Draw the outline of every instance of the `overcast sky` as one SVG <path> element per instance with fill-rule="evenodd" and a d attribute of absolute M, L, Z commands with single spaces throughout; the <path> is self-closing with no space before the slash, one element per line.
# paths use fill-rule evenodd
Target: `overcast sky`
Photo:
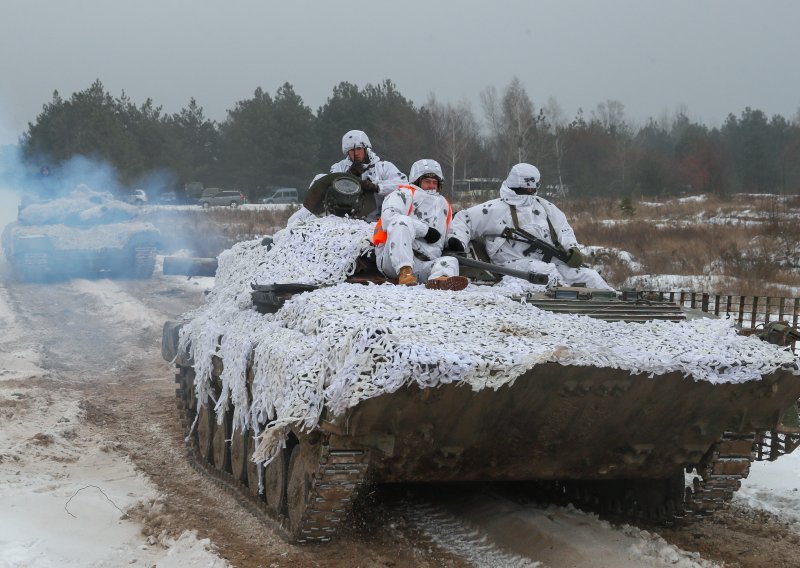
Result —
<path fill-rule="evenodd" d="M 737 115 L 747 106 L 794 119 L 800 107 L 800 1 L 792 0 L 547 0 L 406 0 L 318 1 L 227 0 L 0 0 L 0 144 L 14 143 L 57 89 L 65 99 L 99 79 L 114 97 L 125 91 L 137 105 L 150 97 L 168 113 L 178 112 L 194 96 L 209 118 L 221 121 L 236 102 L 250 97 L 258 85 L 271 94 L 287 81 L 314 111 L 327 100 L 334 85 L 346 80 L 360 86 L 392 79 L 401 93 L 420 106 L 432 91 L 440 101 L 469 100 L 480 118 L 479 93 L 489 85 L 502 89 L 517 75 L 537 106 L 554 96 L 570 119 L 581 106 L 587 112 L 609 98 L 623 102 L 628 118 L 639 123 L 685 106 L 691 118 L 717 127 L 731 111 Z"/>

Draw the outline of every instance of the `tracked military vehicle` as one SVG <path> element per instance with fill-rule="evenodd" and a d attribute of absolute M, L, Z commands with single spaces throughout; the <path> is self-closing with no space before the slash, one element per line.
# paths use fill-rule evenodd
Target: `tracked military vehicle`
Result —
<path fill-rule="evenodd" d="M 3 232 L 2 239 L 4 254 L 19 278 L 24 281 L 41 281 L 101 275 L 111 277 L 150 278 L 154 269 L 156 252 L 160 244 L 160 232 L 151 224 L 136 220 L 137 208 L 115 199 L 110 194 L 93 191 L 86 186 L 79 186 L 66 196 L 48 201 L 33 201 L 20 207 L 17 221 L 8 225 Z"/>
<path fill-rule="evenodd" d="M 216 282 L 205 307 L 165 326 L 161 354 L 177 365 L 178 407 L 189 436 L 193 464 L 233 488 L 240 500 L 293 542 L 327 541 L 339 530 L 364 484 L 445 481 L 537 480 L 580 502 L 656 521 L 683 522 L 707 516 L 730 500 L 755 458 L 772 459 L 794 450 L 800 441 L 796 402 L 800 396 L 800 372 L 796 356 L 785 348 L 738 334 L 733 322 L 637 293 L 616 294 L 577 288 L 521 291 L 479 271 L 472 277 L 492 286 L 471 286 L 463 292 L 444 292 L 382 284 L 368 267 L 370 224 L 328 217 L 278 232 L 270 251 L 259 242 L 240 243 L 220 256 Z M 684 472 L 695 474 L 687 488 Z"/>

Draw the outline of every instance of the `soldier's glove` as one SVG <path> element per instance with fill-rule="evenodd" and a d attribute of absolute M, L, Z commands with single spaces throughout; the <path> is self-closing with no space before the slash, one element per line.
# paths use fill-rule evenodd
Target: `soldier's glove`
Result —
<path fill-rule="evenodd" d="M 450 237 L 447 242 L 447 247 L 449 251 L 456 252 L 465 252 L 465 249 L 461 241 L 454 237 Z"/>
<path fill-rule="evenodd" d="M 365 168 L 363 163 L 353 163 L 347 171 L 359 179 L 364 172 Z"/>
<path fill-rule="evenodd" d="M 371 193 L 378 193 L 380 187 L 369 179 L 361 179 L 360 182 L 362 192 Z"/>
<path fill-rule="evenodd" d="M 584 260 L 584 256 L 577 247 L 571 247 L 568 252 L 566 263 L 569 267 L 574 268 L 578 268 L 582 265 Z"/>
<path fill-rule="evenodd" d="M 437 230 L 433 228 L 429 228 L 425 236 L 424 235 L 424 240 L 428 243 L 432 244 L 437 242 L 441 237 L 441 233 Z"/>

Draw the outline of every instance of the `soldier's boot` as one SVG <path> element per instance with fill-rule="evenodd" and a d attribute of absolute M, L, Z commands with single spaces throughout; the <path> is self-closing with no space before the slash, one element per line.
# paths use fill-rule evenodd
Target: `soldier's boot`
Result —
<path fill-rule="evenodd" d="M 452 276 L 450 277 L 442 276 L 437 278 L 431 279 L 426 282 L 426 289 L 459 291 L 465 289 L 469 283 L 469 278 L 462 276 Z"/>
<path fill-rule="evenodd" d="M 417 285 L 418 281 L 414 275 L 411 267 L 406 266 L 400 268 L 398 279 L 398 285 L 412 286 Z"/>

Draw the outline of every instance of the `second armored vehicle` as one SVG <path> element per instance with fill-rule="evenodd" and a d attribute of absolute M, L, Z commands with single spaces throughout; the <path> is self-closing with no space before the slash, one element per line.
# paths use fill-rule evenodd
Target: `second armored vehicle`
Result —
<path fill-rule="evenodd" d="M 102 275 L 113 277 L 136 278 L 150 278 L 154 269 L 156 252 L 160 245 L 160 233 L 152 224 L 136 220 L 137 208 L 115 199 L 110 194 L 97 192 L 85 186 L 79 186 L 69 194 L 53 200 L 32 202 L 20 207 L 17 221 L 8 225 L 2 235 L 3 252 L 19 278 L 25 281 L 38 281 Z"/>

